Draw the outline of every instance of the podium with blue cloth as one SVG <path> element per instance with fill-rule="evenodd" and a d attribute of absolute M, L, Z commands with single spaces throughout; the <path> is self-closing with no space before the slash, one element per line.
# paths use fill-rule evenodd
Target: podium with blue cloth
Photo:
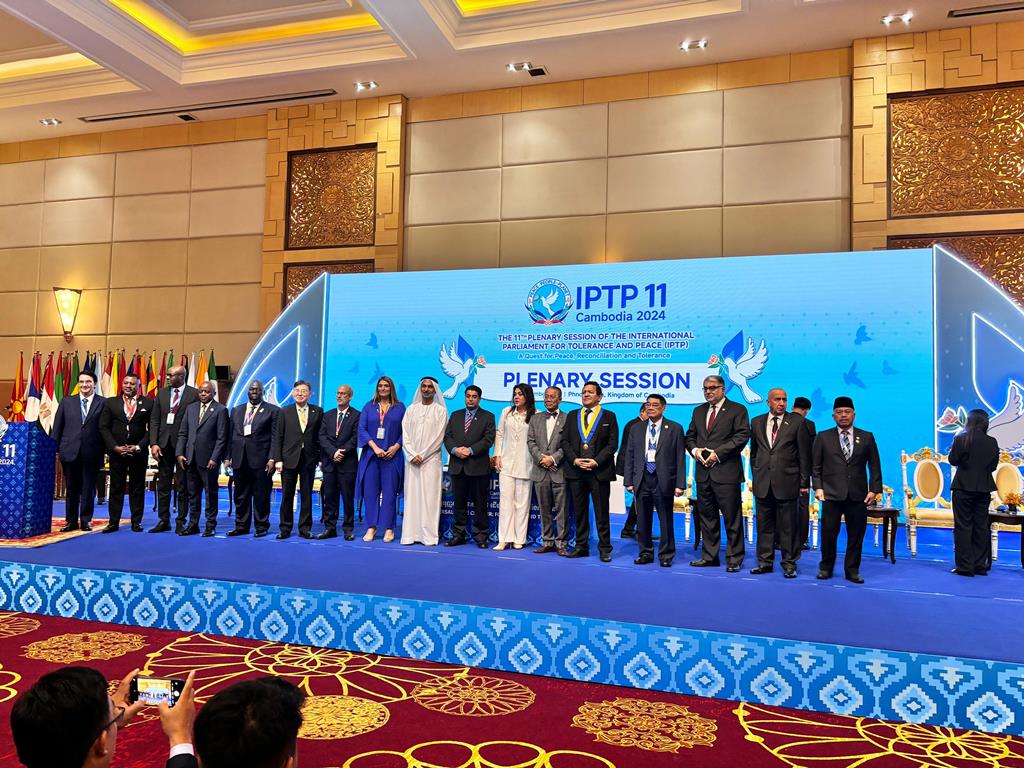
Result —
<path fill-rule="evenodd" d="M 56 444 L 35 422 L 23 423 L 12 423 L 0 420 L 0 539 L 23 539 L 47 533 L 51 530 L 55 468 Z"/>

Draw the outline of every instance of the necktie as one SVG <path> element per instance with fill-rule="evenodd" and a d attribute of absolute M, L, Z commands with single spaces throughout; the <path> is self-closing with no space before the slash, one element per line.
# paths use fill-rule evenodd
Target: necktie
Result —
<path fill-rule="evenodd" d="M 298 410 L 298 419 L 301 431 L 305 432 L 307 424 L 307 415 L 308 409 L 304 408 Z"/>
<path fill-rule="evenodd" d="M 346 415 L 347 411 L 345 412 L 339 412 L 336 417 L 336 438 L 340 433 L 340 429 Z"/>
<path fill-rule="evenodd" d="M 89 409 L 89 404 L 88 400 L 83 398 L 81 402 L 82 422 L 84 423 L 87 417 Z"/>
<path fill-rule="evenodd" d="M 715 422 L 716 418 L 717 406 L 711 404 L 707 425 L 707 431 L 710 432 Z"/>
<path fill-rule="evenodd" d="M 779 427 L 779 420 L 777 416 L 772 418 L 771 444 L 773 446 L 776 440 Z"/>
<path fill-rule="evenodd" d="M 852 446 L 848 432 L 844 430 L 841 433 L 841 445 L 843 453 L 847 461 L 852 457 Z"/>
<path fill-rule="evenodd" d="M 133 418 L 135 412 L 136 406 L 136 400 L 133 398 L 125 398 L 124 402 L 125 404 L 125 412 L 127 417 L 129 421 Z"/>
<path fill-rule="evenodd" d="M 657 446 L 656 439 L 657 432 L 656 425 L 652 422 L 650 425 L 648 445 L 648 451 L 655 451 Z M 656 469 L 655 461 L 647 460 L 645 464 L 646 471 L 651 474 L 654 474 Z"/>
<path fill-rule="evenodd" d="M 464 432 L 468 432 L 468 430 L 473 419 L 473 415 L 468 409 L 465 416 Z"/>
<path fill-rule="evenodd" d="M 255 414 L 255 407 L 251 404 L 247 407 L 247 411 L 244 422 L 247 425 L 251 425 Z"/>
<path fill-rule="evenodd" d="M 177 389 L 173 389 L 170 404 L 170 409 L 171 413 L 176 413 L 178 406 L 180 398 L 180 391 Z"/>
<path fill-rule="evenodd" d="M 199 422 L 200 426 L 202 424 L 207 414 L 208 408 L 208 404 L 203 404 L 200 411 Z"/>
<path fill-rule="evenodd" d="M 592 409 L 589 408 L 585 410 L 584 415 L 583 424 L 585 429 L 589 429 L 590 423 L 592 416 Z"/>

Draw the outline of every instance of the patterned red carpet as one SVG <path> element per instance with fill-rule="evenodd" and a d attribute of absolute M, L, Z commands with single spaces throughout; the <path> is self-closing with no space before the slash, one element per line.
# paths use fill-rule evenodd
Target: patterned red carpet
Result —
<path fill-rule="evenodd" d="M 300 686 L 309 695 L 299 747 L 302 768 L 655 768 L 690 765 L 703 767 L 792 766 L 835 768 L 1024 768 L 1024 739 L 789 710 L 511 674 L 404 659 L 267 642 L 126 627 L 0 611 L 0 766 L 17 766 L 9 731 L 9 713 L 14 699 L 44 673 L 64 664 L 90 664 L 114 682 L 137 666 L 154 675 L 182 676 L 195 668 L 200 703 L 232 682 L 259 675 L 276 674 Z M 119 733 L 114 768 L 164 766 L 165 742 L 154 713 L 147 711 Z"/>

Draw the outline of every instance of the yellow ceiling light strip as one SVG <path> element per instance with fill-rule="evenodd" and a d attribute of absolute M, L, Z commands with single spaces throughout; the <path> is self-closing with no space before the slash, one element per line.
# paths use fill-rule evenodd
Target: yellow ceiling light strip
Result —
<path fill-rule="evenodd" d="M 91 68 L 98 66 L 93 61 L 78 53 L 71 53 L 54 56 L 20 60 L 0 64 L 0 79 L 8 79 L 38 76 Z"/>
<path fill-rule="evenodd" d="M 114 6 L 129 16 L 145 28 L 179 50 L 183 54 L 195 53 L 230 46 L 248 45 L 297 37 L 334 33 L 359 31 L 380 28 L 375 19 L 368 13 L 351 14 L 323 19 L 293 22 L 236 31 L 203 35 L 196 35 L 157 11 L 142 0 L 107 0 Z"/>
<path fill-rule="evenodd" d="M 528 5 L 536 3 L 539 0 L 455 0 L 456 5 L 463 14 L 468 14 L 497 9 L 519 5 Z"/>

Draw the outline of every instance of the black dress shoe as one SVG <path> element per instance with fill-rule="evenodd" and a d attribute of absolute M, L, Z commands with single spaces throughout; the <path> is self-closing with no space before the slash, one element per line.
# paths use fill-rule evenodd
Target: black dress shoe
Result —
<path fill-rule="evenodd" d="M 982 576 L 987 576 L 990 570 L 986 568 L 979 568 L 974 571 L 975 575 Z"/>
<path fill-rule="evenodd" d="M 67 532 L 72 532 L 80 530 L 78 524 L 67 524 L 60 528 L 58 531 L 62 533 Z"/>
<path fill-rule="evenodd" d="M 460 537 L 453 537 L 453 538 L 445 542 L 444 546 L 451 547 L 463 545 L 467 543 L 465 539 Z"/>
<path fill-rule="evenodd" d="M 696 560 L 690 561 L 690 566 L 699 568 L 702 567 L 720 567 L 720 561 L 709 561 L 701 559 L 702 560 Z"/>
<path fill-rule="evenodd" d="M 226 534 L 229 537 L 233 537 L 237 536 L 246 535 L 249 533 L 247 530 L 239 529 L 235 528 L 237 529 L 233 529 Z"/>
<path fill-rule="evenodd" d="M 804 543 L 803 545 L 802 543 L 801 550 L 804 551 L 809 551 L 811 548 L 809 544 L 808 543 Z"/>
<path fill-rule="evenodd" d="M 625 530 L 625 529 L 621 531 L 620 537 L 626 539 L 636 539 L 636 532 L 631 530 Z"/>
<path fill-rule="evenodd" d="M 758 566 L 750 570 L 750 573 L 754 575 L 759 575 L 771 573 L 774 571 L 773 567 L 765 566 Z"/>
<path fill-rule="evenodd" d="M 864 584 L 864 579 L 858 574 L 850 574 L 845 576 L 846 580 L 856 584 Z"/>
<path fill-rule="evenodd" d="M 671 566 L 673 561 L 669 558 L 666 558 L 659 561 L 661 567 L 667 568 Z"/>
<path fill-rule="evenodd" d="M 644 565 L 653 563 L 654 559 L 652 555 L 643 554 L 634 560 L 634 564 L 639 565 Z"/>
<path fill-rule="evenodd" d="M 132 524 L 130 529 L 134 532 L 142 532 L 144 527 L 140 524 Z"/>
<path fill-rule="evenodd" d="M 79 529 L 83 531 L 92 531 L 92 524 L 91 520 L 88 521 L 81 521 L 79 524 Z"/>
<path fill-rule="evenodd" d="M 283 532 L 279 532 L 276 536 L 276 539 L 281 540 L 287 539 L 289 538 L 291 534 Z M 259 535 L 258 532 L 257 535 Z"/>
<path fill-rule="evenodd" d="M 267 536 L 269 534 L 269 530 L 264 530 L 260 531 L 256 531 L 254 535 L 254 538 L 259 538 Z"/>
<path fill-rule="evenodd" d="M 201 537 L 211 537 L 215 536 L 215 531 L 211 530 L 205 530 L 201 535 Z"/>
<path fill-rule="evenodd" d="M 184 535 L 185 528 L 181 527 L 176 527 L 174 531 L 175 535 L 181 536 Z"/>
<path fill-rule="evenodd" d="M 832 579 L 832 573 L 824 570 L 819 570 L 816 576 L 817 579 L 822 580 Z"/>
<path fill-rule="evenodd" d="M 344 540 L 347 541 L 352 541 L 356 538 L 352 532 L 345 532 L 343 536 Z"/>
<path fill-rule="evenodd" d="M 968 577 L 972 577 L 976 574 L 972 571 L 966 571 L 958 569 L 952 569 L 951 572 L 953 574 Z"/>
<path fill-rule="evenodd" d="M 740 567 L 737 563 L 733 565 L 727 565 L 726 570 L 729 573 L 736 573 L 740 571 Z"/>
<path fill-rule="evenodd" d="M 101 529 L 101 533 L 110 533 L 115 532 L 119 530 L 119 526 L 110 524 Z"/>
<path fill-rule="evenodd" d="M 307 531 L 300 531 L 299 533 L 299 537 L 305 539 L 312 539 L 313 537 L 311 533 Z"/>
<path fill-rule="evenodd" d="M 186 536 L 198 535 L 200 532 L 198 525 L 190 526 L 184 529 L 181 533 L 181 535 Z"/>
<path fill-rule="evenodd" d="M 315 536 L 315 538 L 319 540 L 323 540 L 337 537 L 337 531 L 328 529 Z M 350 536 L 352 534 L 346 534 L 346 536 Z"/>
<path fill-rule="evenodd" d="M 577 548 L 567 552 L 565 557 L 570 559 L 583 558 L 589 557 L 589 551 Z"/>
<path fill-rule="evenodd" d="M 612 559 L 611 553 L 600 553 L 599 558 L 601 562 L 606 563 L 611 563 Z"/>
<path fill-rule="evenodd" d="M 483 549 L 487 549 L 488 545 L 487 541 L 477 541 L 476 544 L 478 548 Z"/>
<path fill-rule="evenodd" d="M 791 579 L 796 578 L 797 574 L 796 569 L 792 568 L 785 568 L 784 571 L 784 578 Z"/>
<path fill-rule="evenodd" d="M 169 523 L 160 522 L 155 526 L 148 531 L 151 533 L 159 533 L 169 531 L 170 527 Z"/>

